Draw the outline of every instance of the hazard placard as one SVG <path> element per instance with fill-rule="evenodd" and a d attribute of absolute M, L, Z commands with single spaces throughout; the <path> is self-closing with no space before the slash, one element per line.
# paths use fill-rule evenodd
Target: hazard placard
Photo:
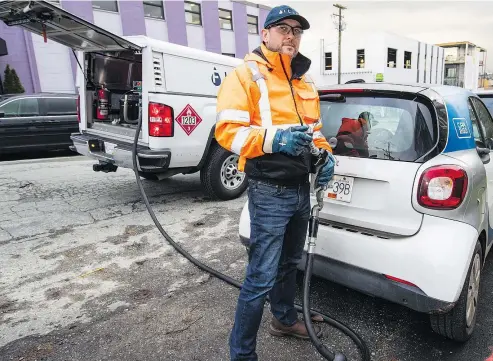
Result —
<path fill-rule="evenodd" d="M 176 118 L 176 122 L 180 125 L 187 135 L 190 135 L 193 131 L 200 123 L 202 120 L 196 111 L 188 104 L 179 114 Z"/>

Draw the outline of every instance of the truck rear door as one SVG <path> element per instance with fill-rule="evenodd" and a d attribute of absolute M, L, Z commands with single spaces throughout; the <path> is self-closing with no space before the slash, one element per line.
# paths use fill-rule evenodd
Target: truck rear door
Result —
<path fill-rule="evenodd" d="M 9 26 L 19 26 L 28 31 L 69 47 L 75 50 L 88 52 L 93 51 L 106 51 L 126 49 L 131 50 L 140 51 L 141 47 L 133 43 L 84 20 L 64 10 L 57 6 L 46 1 L 8 1 L 2 0 L 0 3 L 0 20 Z"/>

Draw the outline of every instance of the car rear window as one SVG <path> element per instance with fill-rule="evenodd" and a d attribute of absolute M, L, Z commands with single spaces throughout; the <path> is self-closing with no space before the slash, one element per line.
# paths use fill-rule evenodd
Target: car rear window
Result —
<path fill-rule="evenodd" d="M 347 96 L 344 102 L 321 101 L 321 112 L 323 124 L 322 133 L 328 140 L 334 136 L 337 140 L 337 145 L 333 150 L 335 155 L 401 161 L 416 161 L 433 149 L 438 137 L 435 117 L 431 113 L 429 108 L 419 101 L 388 97 Z"/>

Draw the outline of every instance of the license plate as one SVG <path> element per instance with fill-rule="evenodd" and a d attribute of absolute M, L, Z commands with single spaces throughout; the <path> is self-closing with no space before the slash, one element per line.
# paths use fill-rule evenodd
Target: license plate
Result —
<path fill-rule="evenodd" d="M 104 141 L 105 153 L 112 155 L 114 154 L 114 150 L 116 146 L 116 144 L 105 142 Z"/>
<path fill-rule="evenodd" d="M 338 175 L 334 175 L 331 181 L 329 182 L 327 190 L 327 198 L 331 199 L 350 203 L 351 200 L 353 188 L 354 181 L 353 177 L 342 176 Z"/>

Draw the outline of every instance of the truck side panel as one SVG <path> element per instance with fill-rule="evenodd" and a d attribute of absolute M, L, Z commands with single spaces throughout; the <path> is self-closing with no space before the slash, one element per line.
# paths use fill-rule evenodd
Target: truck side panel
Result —
<path fill-rule="evenodd" d="M 171 160 L 170 167 L 193 167 L 198 165 L 203 156 L 206 149 L 210 133 L 216 122 L 216 111 L 217 93 L 222 82 L 227 74 L 235 68 L 230 65 L 225 65 L 203 60 L 163 53 L 163 59 L 156 59 L 157 52 L 153 50 L 154 70 L 153 83 L 155 84 L 160 74 L 164 74 L 164 82 L 165 92 L 149 92 L 149 101 L 162 103 L 173 107 L 174 136 L 169 138 L 149 137 L 149 148 L 154 149 L 163 149 L 167 148 L 173 150 Z M 147 119 L 147 108 L 142 111 Z M 162 63 L 164 69 L 160 69 L 157 65 Z M 147 75 L 144 79 L 150 79 Z"/>

